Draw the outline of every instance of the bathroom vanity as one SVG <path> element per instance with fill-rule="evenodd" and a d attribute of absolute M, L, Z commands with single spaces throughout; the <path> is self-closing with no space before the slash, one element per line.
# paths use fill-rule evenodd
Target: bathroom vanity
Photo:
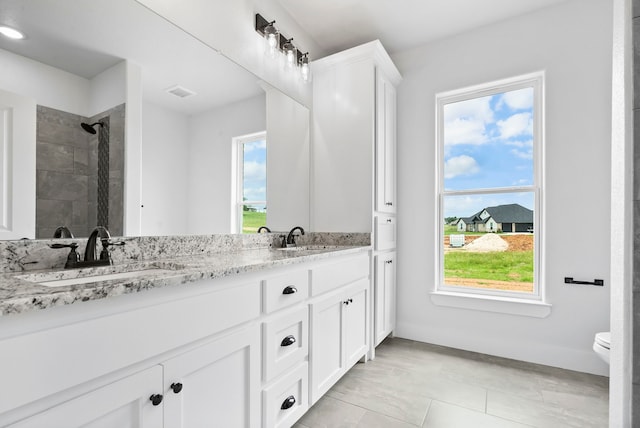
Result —
<path fill-rule="evenodd" d="M 288 250 L 266 246 L 230 248 L 223 252 L 175 258 L 140 259 L 93 270 L 10 272 L 4 274 L 1 296 L 0 351 L 6 370 L 3 376 L 5 387 L 0 394 L 0 426 L 21 427 L 166 427 L 199 426 L 207 421 L 226 427 L 289 427 L 357 361 L 366 357 L 371 345 L 371 248 L 367 245 L 308 245 Z"/>

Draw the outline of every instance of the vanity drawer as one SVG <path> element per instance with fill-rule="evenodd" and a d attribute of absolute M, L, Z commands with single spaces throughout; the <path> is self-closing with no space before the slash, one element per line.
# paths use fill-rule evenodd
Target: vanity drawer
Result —
<path fill-rule="evenodd" d="M 305 359 L 308 354 L 308 306 L 304 305 L 301 309 L 284 313 L 263 323 L 263 377 L 265 382 L 268 382 Z"/>
<path fill-rule="evenodd" d="M 396 246 L 396 220 L 395 216 L 375 216 L 375 250 L 381 250 L 394 249 Z"/>
<path fill-rule="evenodd" d="M 282 377 L 279 381 L 264 389 L 263 394 L 263 419 L 265 427 L 283 428 L 292 426 L 308 409 L 308 364 L 304 362 Z"/>
<path fill-rule="evenodd" d="M 311 274 L 311 287 L 312 295 L 316 296 L 350 283 L 362 278 L 367 278 L 370 274 L 370 260 L 367 253 L 338 262 L 330 263 L 314 268 Z"/>
<path fill-rule="evenodd" d="M 309 274 L 307 269 L 302 270 L 295 270 L 282 275 L 267 278 L 262 281 L 263 291 L 263 312 L 269 313 L 286 307 L 305 300 L 309 295 Z"/>

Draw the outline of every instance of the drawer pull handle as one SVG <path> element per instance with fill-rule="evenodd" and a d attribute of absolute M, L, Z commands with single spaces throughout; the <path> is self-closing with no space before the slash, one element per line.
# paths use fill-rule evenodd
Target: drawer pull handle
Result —
<path fill-rule="evenodd" d="M 393 260 L 386 260 L 385 263 L 388 264 L 392 264 L 393 262 Z"/>
<path fill-rule="evenodd" d="M 150 398 L 149 398 L 153 405 L 153 406 L 157 406 L 162 403 L 163 399 L 163 396 L 160 394 L 153 394 L 155 395 L 151 395 Z"/>
<path fill-rule="evenodd" d="M 282 293 L 282 294 L 286 295 L 293 294 L 297 292 L 297 289 L 293 286 L 288 286 L 286 287 L 285 287 Z"/>
<path fill-rule="evenodd" d="M 181 383 L 172 383 L 170 387 L 173 391 L 176 394 L 181 392 L 183 388 L 183 384 Z"/>
<path fill-rule="evenodd" d="M 281 342 L 281 346 L 284 347 L 289 346 L 297 342 L 294 336 L 292 335 L 287 335 Z"/>
<path fill-rule="evenodd" d="M 386 202 L 385 205 L 388 206 L 393 206 L 393 203 L 391 202 Z"/>
<path fill-rule="evenodd" d="M 348 299 L 344 301 L 343 300 L 343 304 L 348 305 L 351 303 L 353 303 L 353 299 L 351 298 Z"/>
<path fill-rule="evenodd" d="M 296 402 L 295 397 L 293 396 L 288 396 L 283 402 L 281 406 L 282 411 L 283 410 L 286 410 L 292 407 Z"/>
<path fill-rule="evenodd" d="M 392 221 L 393 220 L 389 218 L 385 221 L 388 223 L 391 223 Z"/>

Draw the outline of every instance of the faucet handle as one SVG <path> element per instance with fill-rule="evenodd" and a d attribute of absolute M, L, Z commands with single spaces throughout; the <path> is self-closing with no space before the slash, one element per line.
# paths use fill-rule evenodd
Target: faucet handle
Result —
<path fill-rule="evenodd" d="M 53 249 L 70 248 L 74 250 L 77 249 L 78 245 L 77 243 L 73 242 L 69 244 L 63 244 L 59 243 L 49 244 L 48 246 Z"/>
<path fill-rule="evenodd" d="M 65 269 L 73 268 L 77 267 L 79 260 L 79 256 L 76 250 L 78 247 L 78 243 L 73 242 L 69 244 L 63 244 L 57 243 L 53 244 L 49 244 L 49 247 L 53 249 L 69 248 L 71 249 L 67 257 L 67 260 L 65 264 Z"/>

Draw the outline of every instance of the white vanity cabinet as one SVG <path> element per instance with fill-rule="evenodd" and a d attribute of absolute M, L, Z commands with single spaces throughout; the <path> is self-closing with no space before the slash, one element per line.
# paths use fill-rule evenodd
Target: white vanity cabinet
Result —
<path fill-rule="evenodd" d="M 172 286 L 44 311 L 34 311 L 0 325 L 0 354 L 8 369 L 3 372 L 3 381 L 9 386 L 0 390 L 0 425 L 15 428 L 81 427 L 86 428 L 197 428 L 207 426 L 258 428 L 288 428 L 356 362 L 366 356 L 370 345 L 371 288 L 369 249 L 286 266 L 229 277 Z"/>
<path fill-rule="evenodd" d="M 163 426 L 163 410 L 161 402 L 154 406 L 149 398 L 162 391 L 162 367 L 154 366 L 60 404 L 15 423 L 8 425 L 8 428 L 43 428 L 47 427 L 84 428 L 155 428 Z"/>
<path fill-rule="evenodd" d="M 312 272 L 312 289 L 315 297 L 310 300 L 311 333 L 310 376 L 311 405 L 323 395 L 359 360 L 366 356 L 370 345 L 368 324 L 370 301 L 370 287 L 368 257 L 348 265 L 344 262 L 320 267 Z"/>
<path fill-rule="evenodd" d="M 239 331 L 212 341 L 195 349 L 168 360 L 161 364 L 164 369 L 164 427 L 181 428 L 193 428 L 209 426 L 234 427 L 244 427 L 249 428 L 259 426 L 259 392 L 260 344 L 259 332 L 256 326 L 251 325 Z"/>
<path fill-rule="evenodd" d="M 374 258 L 374 275 L 376 287 L 374 293 L 374 346 L 378 345 L 395 329 L 396 312 L 396 262 L 395 264 L 396 255 L 395 251 L 378 253 Z"/>
<path fill-rule="evenodd" d="M 402 77 L 379 41 L 374 41 L 318 60 L 313 63 L 313 84 L 314 88 L 313 109 L 313 217 L 312 221 L 314 229 L 332 232 L 349 231 L 371 233 L 375 252 L 394 251 L 396 247 L 397 218 L 396 163 L 396 88 Z M 376 298 L 385 292 L 378 290 L 379 284 L 374 279 L 374 293 Z M 373 313 L 375 323 L 380 321 L 376 319 L 380 312 Z M 390 306 L 385 313 L 395 313 Z M 382 304 L 396 300 L 387 298 Z M 380 343 L 377 339 L 370 342 Z"/>

